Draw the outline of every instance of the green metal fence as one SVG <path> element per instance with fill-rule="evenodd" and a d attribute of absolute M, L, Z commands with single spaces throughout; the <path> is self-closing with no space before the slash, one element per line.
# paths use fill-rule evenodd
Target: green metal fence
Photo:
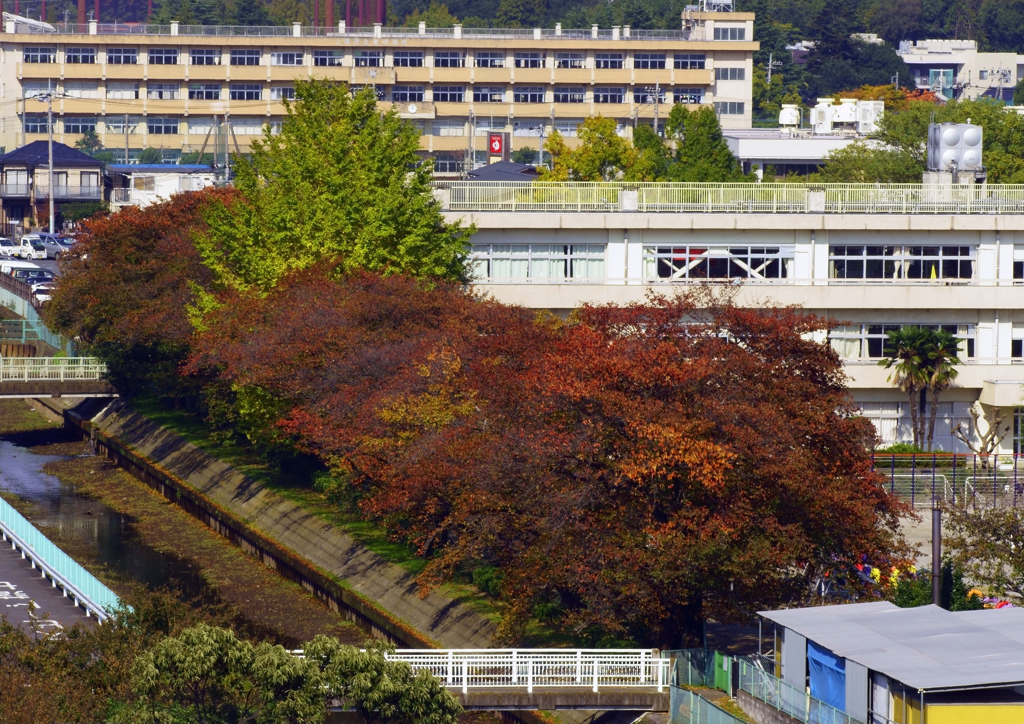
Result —
<path fill-rule="evenodd" d="M 739 668 L 739 689 L 797 720 L 806 724 L 860 724 L 860 722 L 841 711 L 811 696 L 805 691 L 790 685 L 747 660 L 738 659 L 734 662 Z"/>
<path fill-rule="evenodd" d="M 993 214 L 1024 213 L 1024 185 L 973 185 L 929 186 L 918 184 L 843 184 L 735 183 L 731 184 L 689 183 L 563 182 L 522 182 L 438 181 L 434 186 L 446 195 L 444 201 L 447 210 L 471 212 L 637 212 L 712 213 L 931 214 Z"/>
<path fill-rule="evenodd" d="M 117 596 L 109 589 L 46 537 L 8 503 L 0 497 L 0 529 L 4 540 L 28 558 L 80 605 L 84 606 L 89 613 L 94 615 L 102 622 L 121 604 Z"/>
<path fill-rule="evenodd" d="M 41 321 L 35 320 L 22 319 L 20 320 L 0 320 L 0 340 L 13 341 L 23 343 L 41 341 L 56 349 L 64 351 L 70 355 L 72 354 L 72 345 L 70 341 L 48 329 Z"/>
<path fill-rule="evenodd" d="M 742 724 L 742 720 L 715 706 L 707 700 L 692 692 L 673 685 L 670 689 L 670 705 L 669 720 L 670 724 Z"/>

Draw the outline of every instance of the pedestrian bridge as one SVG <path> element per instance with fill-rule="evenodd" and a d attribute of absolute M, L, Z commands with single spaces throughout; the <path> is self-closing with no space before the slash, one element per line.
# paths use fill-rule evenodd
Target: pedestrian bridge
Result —
<path fill-rule="evenodd" d="M 0 362 L 0 397 L 62 397 L 110 396 L 114 394 L 114 388 L 105 380 L 106 368 L 101 359 L 90 357 L 35 357 L 19 358 L 1 357 Z"/>
<path fill-rule="evenodd" d="M 427 670 L 458 697 L 464 708 L 480 710 L 554 710 L 558 709 L 660 711 L 668 711 L 668 690 L 672 659 L 661 658 L 659 651 L 648 649 L 456 649 L 452 650 L 399 650 L 387 655 L 389 659 L 407 662 L 415 672 Z"/>

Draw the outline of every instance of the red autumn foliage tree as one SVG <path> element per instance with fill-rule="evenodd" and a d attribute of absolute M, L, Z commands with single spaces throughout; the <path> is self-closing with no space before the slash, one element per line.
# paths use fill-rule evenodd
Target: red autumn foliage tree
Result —
<path fill-rule="evenodd" d="M 100 357 L 107 363 L 110 379 L 123 394 L 132 395 L 147 387 L 161 394 L 172 396 L 188 389 L 177 372 L 186 355 L 193 330 L 186 307 L 194 301 L 195 287 L 208 288 L 211 278 L 192 241 L 192 234 L 203 227 L 202 210 L 214 200 L 231 201 L 238 196 L 232 189 L 209 189 L 198 192 L 174 195 L 170 200 L 144 208 L 130 207 L 107 217 L 98 217 L 86 222 L 73 251 L 62 258 L 60 282 L 51 302 L 46 306 L 46 320 L 49 327 L 86 345 L 89 353 Z"/>
<path fill-rule="evenodd" d="M 224 305 L 199 343 L 195 366 L 214 365 L 236 386 L 257 388 L 278 401 L 277 427 L 330 466 L 341 488 L 358 496 L 362 509 L 430 558 L 423 580 L 434 584 L 483 565 L 500 568 L 504 635 L 517 640 L 531 614 L 542 611 L 579 639 L 624 638 L 675 647 L 708 616 L 727 621 L 806 596 L 809 581 L 825 570 L 846 571 L 865 554 L 881 561 L 895 550 L 898 505 L 872 474 L 866 443 L 873 434 L 868 423 L 854 416 L 838 358 L 827 346 L 809 339 L 827 323 L 793 308 L 742 309 L 708 287 L 623 308 L 585 307 L 566 323 L 475 298 L 451 286 L 425 287 L 406 278 L 359 275 L 336 282 L 319 270 L 292 277 L 266 298 L 240 297 Z"/>

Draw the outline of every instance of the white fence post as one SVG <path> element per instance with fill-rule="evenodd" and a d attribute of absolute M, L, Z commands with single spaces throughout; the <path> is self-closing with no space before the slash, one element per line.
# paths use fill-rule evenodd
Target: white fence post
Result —
<path fill-rule="evenodd" d="M 527 689 L 528 693 L 533 693 L 533 661 L 532 657 L 527 660 L 528 675 L 527 678 Z"/>
<path fill-rule="evenodd" d="M 468 693 L 469 662 L 467 657 L 467 659 L 463 659 L 462 683 L 463 683 L 462 689 L 463 693 Z"/>
<path fill-rule="evenodd" d="M 593 685 L 592 689 L 594 693 L 598 692 L 599 682 L 598 678 L 599 676 L 599 659 L 595 658 L 593 661 Z"/>
<path fill-rule="evenodd" d="M 577 649 L 576 656 L 576 683 L 582 683 L 582 651 Z"/>
<path fill-rule="evenodd" d="M 511 664 L 512 669 L 511 672 L 511 683 L 514 685 L 518 683 L 518 663 L 517 659 L 518 655 L 518 651 L 513 649 L 512 653 Z"/>
<path fill-rule="evenodd" d="M 453 665 L 454 667 L 453 658 L 454 655 L 452 651 L 448 651 L 447 674 L 447 683 L 450 687 L 453 683 L 452 679 L 453 675 Z"/>

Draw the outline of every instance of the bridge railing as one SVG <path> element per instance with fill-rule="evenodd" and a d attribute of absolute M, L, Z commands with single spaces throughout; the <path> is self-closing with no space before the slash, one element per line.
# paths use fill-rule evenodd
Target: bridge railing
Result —
<path fill-rule="evenodd" d="M 471 212 L 619 212 L 660 213 L 724 213 L 747 214 L 784 213 L 838 214 L 860 213 L 881 214 L 992 214 L 1024 213 L 1024 185 L 965 185 L 945 186 L 913 184 L 686 183 L 653 182 L 645 183 L 607 182 L 527 182 L 437 181 L 434 186 L 445 210 Z"/>
<path fill-rule="evenodd" d="M 102 622 L 120 605 L 119 597 L 45 536 L 6 501 L 0 498 L 0 532 L 3 540 L 21 552 L 23 558 L 28 558 L 41 573 L 48 577 L 79 605 Z"/>
<path fill-rule="evenodd" d="M 22 319 L 16 320 L 0 320 L 0 340 L 23 342 L 41 341 L 59 350 L 65 349 L 67 345 L 67 340 L 47 328 L 41 321 Z"/>
<path fill-rule="evenodd" d="M 601 687 L 633 687 L 654 688 L 660 692 L 667 686 L 672 662 L 649 649 L 622 650 L 516 649 L 481 649 L 477 650 L 400 650 L 388 655 L 389 659 L 407 662 L 414 671 L 426 670 L 448 687 L 461 688 L 464 693 L 473 688 L 526 688 L 531 694 L 535 687 L 586 687 L 597 693 Z"/>
<path fill-rule="evenodd" d="M 0 382 L 67 381 L 100 381 L 106 373 L 105 364 L 96 357 L 55 357 L 53 358 L 0 358 Z"/>

